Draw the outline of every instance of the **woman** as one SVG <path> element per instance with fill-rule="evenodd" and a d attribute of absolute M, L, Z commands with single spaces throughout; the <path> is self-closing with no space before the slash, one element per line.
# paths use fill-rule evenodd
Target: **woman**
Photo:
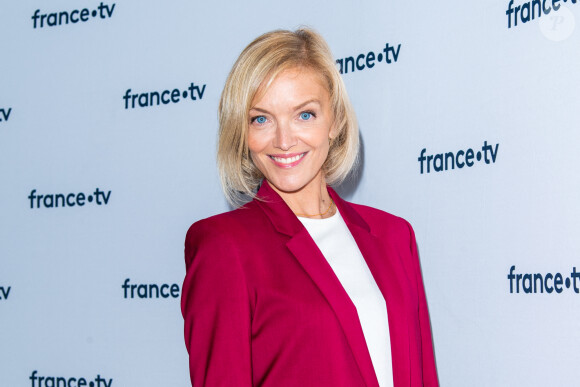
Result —
<path fill-rule="evenodd" d="M 328 185 L 340 183 L 348 174 L 356 160 L 359 146 L 356 120 L 329 48 L 321 36 L 308 29 L 294 31 L 274 31 L 258 37 L 243 51 L 229 74 L 220 101 L 218 163 L 225 194 L 236 210 L 196 222 L 188 231 L 185 244 L 186 274 L 183 286 L 182 311 L 185 321 L 185 339 L 190 358 L 191 382 L 195 386 L 438 386 L 431 339 L 430 325 L 413 231 L 406 221 L 376 209 L 349 203 L 341 199 Z"/>

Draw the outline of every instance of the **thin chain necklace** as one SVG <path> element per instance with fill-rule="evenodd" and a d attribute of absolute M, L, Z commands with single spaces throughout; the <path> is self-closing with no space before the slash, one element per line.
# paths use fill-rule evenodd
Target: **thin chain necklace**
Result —
<path fill-rule="evenodd" d="M 310 218 L 318 216 L 322 216 L 322 217 L 328 213 L 332 207 L 334 203 L 331 197 L 331 201 L 330 204 L 327 209 L 323 213 L 315 214 L 309 215 L 311 214 L 305 214 L 295 213 L 296 216 L 302 217 L 306 217 Z"/>

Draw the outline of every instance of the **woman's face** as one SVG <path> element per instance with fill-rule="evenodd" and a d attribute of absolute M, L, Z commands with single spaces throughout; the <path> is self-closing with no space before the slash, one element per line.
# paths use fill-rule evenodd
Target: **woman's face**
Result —
<path fill-rule="evenodd" d="M 329 93 L 323 82 L 322 77 L 309 68 L 294 68 L 280 72 L 260 99 L 254 99 L 249 114 L 248 144 L 253 162 L 278 192 L 295 193 L 307 188 L 319 189 L 324 180 L 321 168 L 327 157 L 329 149 L 329 138 L 334 136 L 333 117 Z"/>

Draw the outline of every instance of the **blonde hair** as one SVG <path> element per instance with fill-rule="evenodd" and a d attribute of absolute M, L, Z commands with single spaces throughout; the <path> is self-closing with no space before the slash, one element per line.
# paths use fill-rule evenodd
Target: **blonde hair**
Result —
<path fill-rule="evenodd" d="M 263 93 L 277 76 L 285 70 L 298 67 L 312 69 L 321 76 L 329 92 L 336 134 L 331 140 L 328 156 L 322 167 L 327 183 L 331 185 L 339 184 L 346 178 L 358 159 L 359 141 L 358 127 L 353 109 L 348 97 L 347 92 L 328 45 L 319 33 L 307 28 L 302 28 L 295 31 L 277 30 L 266 33 L 258 37 L 243 50 L 230 72 L 221 95 L 218 113 L 219 121 L 219 134 L 217 158 L 220 177 L 225 196 L 234 207 L 242 205 L 253 198 L 264 176 L 254 164 L 249 151 L 247 137 L 251 104 L 258 93 Z"/>

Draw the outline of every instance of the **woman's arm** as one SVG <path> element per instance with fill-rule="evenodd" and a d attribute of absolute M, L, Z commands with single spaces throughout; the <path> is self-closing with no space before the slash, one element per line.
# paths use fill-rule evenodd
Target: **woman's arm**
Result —
<path fill-rule="evenodd" d="M 187 234 L 185 244 L 186 275 L 183 285 L 181 305 L 184 322 L 185 343 L 189 354 L 190 377 L 193 386 L 252 386 L 251 350 L 250 339 L 250 306 L 245 277 L 237 255 L 237 249 L 214 227 L 207 220 L 193 224 Z"/>
<path fill-rule="evenodd" d="M 433 347 L 429 315 L 422 277 L 418 254 L 417 246 L 414 232 L 410 224 L 408 224 L 411 240 L 411 249 L 415 272 L 416 274 L 417 288 L 419 299 L 419 319 L 421 334 L 422 363 L 423 367 L 423 386 L 439 386 Z"/>

